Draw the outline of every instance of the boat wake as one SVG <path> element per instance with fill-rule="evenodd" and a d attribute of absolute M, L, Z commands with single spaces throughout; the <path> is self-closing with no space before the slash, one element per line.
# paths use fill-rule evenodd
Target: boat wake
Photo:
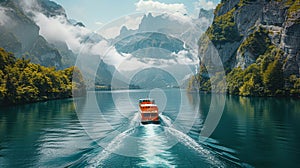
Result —
<path fill-rule="evenodd" d="M 106 147 L 105 149 L 104 149 L 90 160 L 88 161 L 88 165 L 91 167 L 98 167 L 103 165 L 103 161 L 104 161 L 122 145 L 122 143 L 126 137 L 130 136 L 140 124 L 140 118 L 138 113 L 136 112 L 132 118 L 132 119 L 130 122 L 127 130 L 123 132 L 118 135 L 113 139 L 111 141 Z"/>
<path fill-rule="evenodd" d="M 131 121 L 130 120 L 129 128 L 131 128 L 138 127 L 140 124 L 140 116 L 138 112 L 136 112 L 133 117 Z"/>
<path fill-rule="evenodd" d="M 97 145 L 93 147 L 76 163 L 71 165 L 71 167 L 83 166 L 94 167 L 104 167 L 113 159 L 119 158 L 119 156 L 114 154 L 123 149 L 125 152 L 129 150 L 133 151 L 133 146 L 137 147 L 137 153 L 134 153 L 139 157 L 133 160 L 139 161 L 134 163 L 142 167 L 151 165 L 155 167 L 162 165 L 168 167 L 172 167 L 177 164 L 177 155 L 173 153 L 168 144 L 168 141 L 175 138 L 177 142 L 196 152 L 196 155 L 202 158 L 205 164 L 208 164 L 214 167 L 226 167 L 228 162 L 235 163 L 230 160 L 238 160 L 238 158 L 231 157 L 229 150 L 222 150 L 216 143 L 204 142 L 200 144 L 195 140 L 180 130 L 175 128 L 171 119 L 167 116 L 160 114 L 161 125 L 152 125 L 154 124 L 144 125 L 140 124 L 140 116 L 137 111 L 132 117 L 128 125 L 122 133 L 119 133 L 106 144 L 104 150 Z M 130 146 L 130 136 L 142 139 L 142 141 L 139 141 L 132 146 Z M 234 167 L 242 164 L 233 164 Z M 102 139 L 98 141 L 104 141 Z M 125 157 L 120 159 L 124 159 Z"/>
<path fill-rule="evenodd" d="M 214 166 L 219 167 L 226 167 L 230 164 L 230 167 L 250 167 L 252 168 L 252 166 L 246 163 L 242 163 L 240 159 L 232 155 L 232 154 L 236 153 L 233 149 L 227 148 L 218 144 L 219 143 L 215 140 L 207 137 L 205 141 L 199 141 L 202 143 L 200 144 L 195 140 L 186 134 L 182 132 L 177 129 L 175 129 L 171 119 L 167 116 L 161 114 L 160 117 L 162 121 L 165 125 L 165 130 L 173 136 L 177 138 L 177 140 L 189 148 L 192 149 L 198 153 L 206 160 L 211 164 Z M 201 139 L 201 137 L 198 138 Z"/>
<path fill-rule="evenodd" d="M 104 149 L 97 155 L 88 162 L 88 164 L 92 167 L 97 167 L 102 165 L 103 164 L 102 162 L 106 160 L 110 155 L 112 153 L 119 148 L 122 143 L 122 141 L 132 133 L 134 132 L 135 128 L 131 128 L 121 133 L 117 136 L 109 143 L 105 149 Z M 107 150 L 108 149 L 110 150 Z"/>
<path fill-rule="evenodd" d="M 136 165 L 139 167 L 174 167 L 175 163 L 174 164 L 175 157 L 174 159 L 174 154 L 168 150 L 168 145 L 166 145 L 167 140 L 165 135 L 163 133 L 164 129 L 161 125 L 150 124 L 140 127 L 139 132 L 142 139 L 139 143 L 139 157 L 141 157 L 141 161 Z"/>
<path fill-rule="evenodd" d="M 161 119 L 166 125 L 165 130 L 173 136 L 177 138 L 177 140 L 186 146 L 194 150 L 198 153 L 207 161 L 211 164 L 217 167 L 225 167 L 225 166 L 219 159 L 215 157 L 213 153 L 203 147 L 199 144 L 193 139 L 184 133 L 178 130 L 173 128 L 171 121 L 172 120 L 168 117 L 163 115 L 160 115 Z"/>

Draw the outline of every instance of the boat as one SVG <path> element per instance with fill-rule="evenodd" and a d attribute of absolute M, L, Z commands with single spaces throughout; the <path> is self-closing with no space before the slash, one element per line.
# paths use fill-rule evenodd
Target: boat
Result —
<path fill-rule="evenodd" d="M 158 124 L 160 123 L 158 109 L 157 105 L 156 105 L 154 100 L 149 98 L 144 98 L 146 99 L 139 99 L 139 110 L 141 117 L 141 123 L 144 124 L 150 124 L 148 123 Z"/>

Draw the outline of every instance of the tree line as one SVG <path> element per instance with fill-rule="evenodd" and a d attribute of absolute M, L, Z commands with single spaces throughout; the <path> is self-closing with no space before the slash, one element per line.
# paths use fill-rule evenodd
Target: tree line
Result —
<path fill-rule="evenodd" d="M 62 70 L 56 70 L 55 67 L 45 67 L 38 64 L 31 63 L 29 60 L 22 58 L 16 58 L 13 53 L 6 52 L 3 48 L 0 48 L 0 104 L 4 105 L 19 104 L 35 102 L 48 100 L 55 99 L 68 98 L 74 96 L 80 96 L 86 93 L 84 81 L 81 73 L 78 68 L 73 66 Z"/>
<path fill-rule="evenodd" d="M 218 82 L 222 76 L 217 73 L 213 76 L 209 76 L 205 65 L 201 65 L 199 74 L 192 77 L 189 82 L 189 91 L 196 88 L 200 90 L 200 91 L 211 92 L 212 88 L 214 87 L 214 91 L 224 93 L 224 87 L 225 89 L 225 93 L 233 95 L 248 96 L 283 96 L 300 97 L 300 78 L 295 75 L 286 76 L 283 72 L 283 68 L 282 51 L 274 46 L 270 46 L 267 50 L 263 55 L 259 56 L 256 62 L 244 69 L 240 67 L 234 68 L 226 74 L 226 87 L 223 82 Z M 212 87 L 212 83 L 215 85 Z"/>

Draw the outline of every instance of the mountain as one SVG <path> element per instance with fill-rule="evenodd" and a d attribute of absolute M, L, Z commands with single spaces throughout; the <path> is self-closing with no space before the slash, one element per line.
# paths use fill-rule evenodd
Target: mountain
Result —
<path fill-rule="evenodd" d="M 16 2 L 9 0 L 0 2 L 1 9 L 3 16 L 7 18 L 1 25 L 0 32 L 2 41 L 1 39 L 0 46 L 8 51 L 13 52 L 19 57 L 24 54 L 28 57 L 34 62 L 45 66 L 49 66 L 62 67 L 62 60 L 61 62 L 62 57 L 57 49 L 47 42 L 43 36 L 39 35 L 39 26 L 30 18 L 29 18 L 19 6 Z"/>
<path fill-rule="evenodd" d="M 300 1 L 285 0 L 275 1 L 264 0 L 260 1 L 256 0 L 234 0 L 232 1 L 222 0 L 214 12 L 215 16 L 212 24 L 203 36 L 199 39 L 199 55 L 203 69 L 200 71 L 206 72 L 205 67 L 209 67 L 215 61 L 211 58 L 205 57 L 209 48 L 209 41 L 214 45 L 223 63 L 227 76 L 228 89 L 226 90 L 231 94 L 237 94 L 246 96 L 251 95 L 296 95 L 300 93 L 298 84 L 300 75 L 300 59 L 299 55 L 300 43 Z M 205 74 L 201 74 L 198 80 L 203 82 Z M 206 89 L 210 90 L 208 86 Z"/>
<path fill-rule="evenodd" d="M 208 19 L 211 23 L 213 21 L 214 15 L 213 9 L 207 10 L 206 10 L 202 8 L 201 8 L 199 12 L 198 18 L 201 19 L 201 18 L 205 18 Z"/>
<path fill-rule="evenodd" d="M 179 82 L 176 86 L 181 85 L 188 75 L 195 73 L 195 68 L 198 64 L 197 49 L 197 36 L 200 36 L 208 27 L 208 21 L 213 19 L 213 11 L 200 10 L 206 14 L 200 17 L 206 21 L 198 19 L 193 19 L 187 16 L 178 17 L 171 14 L 162 14 L 150 13 L 143 15 L 140 24 L 136 30 L 129 29 L 125 26 L 121 26 L 120 34 L 115 38 L 110 40 L 110 44 L 112 44 L 116 51 L 120 56 L 119 59 L 123 60 L 121 65 L 117 69 L 119 73 L 129 80 L 134 80 L 137 84 L 146 85 L 147 81 L 154 86 L 163 87 L 173 86 L 174 85 L 171 78 L 167 75 L 163 75 L 156 70 L 161 69 L 166 70 L 172 74 Z M 157 83 L 153 82 L 153 79 L 159 79 L 167 82 Z M 134 76 L 134 74 L 138 74 L 141 72 L 147 75 L 140 75 Z M 162 76 L 167 79 L 162 80 Z M 132 81 L 129 82 L 133 84 Z"/>
<path fill-rule="evenodd" d="M 173 37 L 168 36 L 165 34 L 154 32 L 148 32 L 144 33 L 138 33 L 127 37 L 119 41 L 115 44 L 115 46 L 118 52 L 123 53 L 132 53 L 138 50 L 139 50 L 147 48 L 159 48 L 167 50 L 171 52 L 173 52 L 177 53 L 182 50 L 184 50 L 184 44 L 185 43 L 180 40 Z M 156 56 L 160 58 L 162 57 Z"/>
<path fill-rule="evenodd" d="M 131 80 L 131 84 L 139 86 L 141 88 L 147 89 L 160 88 L 175 87 L 179 86 L 179 85 L 176 80 L 172 75 L 167 72 L 160 69 L 154 68 L 150 68 L 141 71 L 134 76 Z"/>
<path fill-rule="evenodd" d="M 120 35 L 113 40 L 117 41 L 129 35 L 132 35 L 137 33 L 152 32 L 156 32 L 164 34 L 175 37 L 180 39 L 184 39 L 186 43 L 197 43 L 198 39 L 197 36 L 200 36 L 208 28 L 211 23 L 213 19 L 213 10 L 207 10 L 201 9 L 200 11 L 199 18 L 193 18 L 189 16 L 185 15 L 165 13 L 152 13 L 144 14 L 139 25 L 137 29 L 133 30 L 129 29 L 125 26 L 123 26 L 120 32 Z"/>
<path fill-rule="evenodd" d="M 85 67 L 80 67 L 87 81 L 93 81 L 95 73 L 96 83 L 102 85 L 109 86 L 113 80 L 116 87 L 123 87 L 130 84 L 131 75 L 142 70 L 141 68 L 148 67 L 154 67 L 158 68 L 167 67 L 166 69 L 176 71 L 194 73 L 198 62 L 197 52 L 195 48 L 199 36 L 208 28 L 208 24 L 204 24 L 198 19 L 191 19 L 191 17 L 185 15 L 179 16 L 175 14 L 153 14 L 151 13 L 143 15 L 137 29 L 133 30 L 123 25 L 118 36 L 112 39 L 106 39 L 100 35 L 85 28 L 84 24 L 73 19 L 68 18 L 64 8 L 60 5 L 50 0 L 32 0 L 28 1 L 18 0 L 0 0 L 0 25 L 1 36 L 0 46 L 13 53 L 18 57 L 24 56 L 31 59 L 32 62 L 46 66 L 54 66 L 59 69 L 65 68 L 75 64 L 77 54 L 82 58 L 77 66 L 83 65 Z M 200 17 L 205 20 L 212 20 L 212 11 L 203 11 L 203 16 Z M 181 80 L 185 79 L 187 74 L 180 73 L 177 77 Z M 123 64 L 123 69 L 119 67 L 118 63 Z M 90 87 L 94 84 L 86 84 Z M 133 64 L 128 67 L 128 63 Z"/>
<path fill-rule="evenodd" d="M 185 22 L 180 22 L 180 20 L 171 19 L 172 15 L 162 14 L 155 16 L 151 13 L 147 14 L 149 15 L 144 15 L 139 26 L 138 30 L 144 32 L 142 31 L 158 32 L 170 34 L 174 34 L 181 33 L 185 31 L 187 27 L 184 23 Z M 177 26 L 180 25 L 182 26 Z"/>
<path fill-rule="evenodd" d="M 45 16 L 50 17 L 62 16 L 67 17 L 65 10 L 62 6 L 52 1 L 48 0 L 33 0 L 29 1 L 11 0 L 16 3 L 15 4 L 19 6 L 19 8 L 23 10 L 26 14 L 27 13 L 35 14 L 30 12 L 39 12 L 44 14 Z"/>

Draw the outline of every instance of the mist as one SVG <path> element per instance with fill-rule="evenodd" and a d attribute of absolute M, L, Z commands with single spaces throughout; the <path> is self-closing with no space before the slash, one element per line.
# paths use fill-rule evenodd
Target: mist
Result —
<path fill-rule="evenodd" d="M 0 6 L 0 25 L 5 25 L 3 24 L 7 23 L 10 18 L 6 15 L 6 11 L 7 9 Z"/>

